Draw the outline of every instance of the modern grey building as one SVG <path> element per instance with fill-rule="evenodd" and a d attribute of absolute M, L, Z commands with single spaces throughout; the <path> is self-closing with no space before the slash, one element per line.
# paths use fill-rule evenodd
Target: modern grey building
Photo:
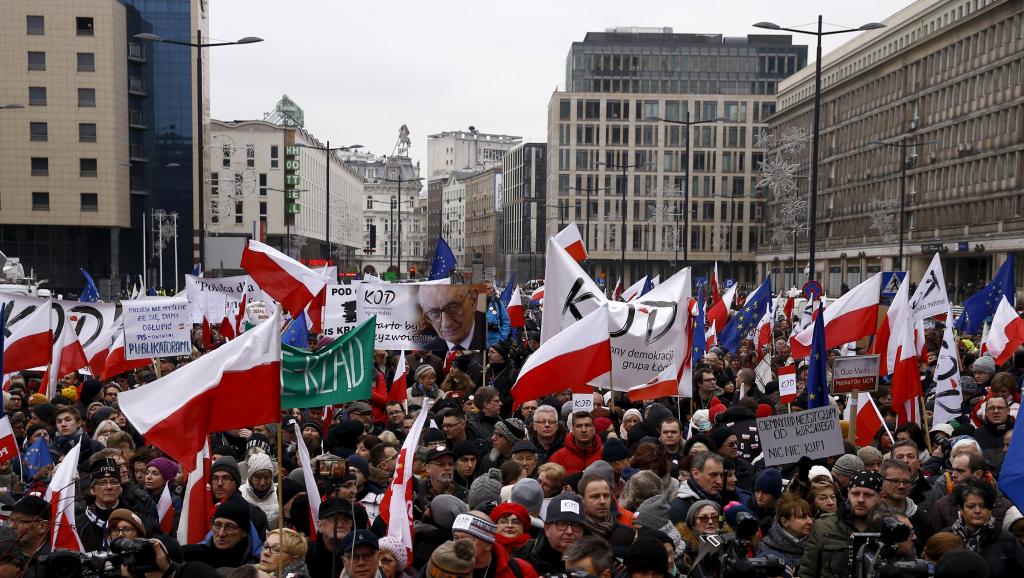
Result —
<path fill-rule="evenodd" d="M 521 283 L 544 275 L 545 228 L 547 216 L 545 211 L 546 201 L 547 143 L 526 143 L 507 152 L 503 160 L 502 221 L 499 255 L 505 261 L 500 264 L 505 271 L 516 274 Z"/>

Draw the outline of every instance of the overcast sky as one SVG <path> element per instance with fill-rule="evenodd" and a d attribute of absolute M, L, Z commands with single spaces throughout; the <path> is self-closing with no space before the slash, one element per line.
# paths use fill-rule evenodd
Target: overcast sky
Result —
<path fill-rule="evenodd" d="M 408 124 L 414 144 L 409 156 L 419 159 L 426 171 L 426 135 L 475 125 L 481 132 L 511 134 L 533 141 L 546 141 L 546 114 L 550 94 L 565 83 L 565 59 L 572 42 L 582 40 L 587 32 L 618 26 L 671 27 L 678 33 L 720 33 L 731 37 L 760 32 L 749 25 L 766 19 L 788 27 L 813 27 L 820 7 L 827 6 L 824 22 L 852 28 L 871 21 L 881 21 L 912 2 L 908 0 L 863 0 L 840 2 L 801 0 L 719 0 L 715 2 L 687 0 L 520 0 L 516 2 L 482 2 L 478 0 L 403 0 L 354 2 L 349 0 L 210 0 L 210 34 L 215 39 L 234 40 L 247 35 L 265 38 L 261 44 L 211 49 L 209 56 L 212 87 L 211 115 L 222 120 L 262 118 L 285 93 L 304 109 L 306 129 L 336 145 L 362 144 L 376 154 L 391 154 L 401 124 Z M 825 39 L 824 53 L 842 44 L 846 34 Z M 809 62 L 814 60 L 814 37 L 799 36 L 794 40 L 808 45 Z"/>

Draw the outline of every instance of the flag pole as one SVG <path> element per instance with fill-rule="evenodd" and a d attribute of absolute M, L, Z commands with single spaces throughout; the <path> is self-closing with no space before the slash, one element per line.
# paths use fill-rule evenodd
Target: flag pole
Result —
<path fill-rule="evenodd" d="M 859 390 L 854 390 L 850 395 L 850 418 L 848 432 L 848 441 L 852 444 L 856 445 L 856 428 L 858 407 L 859 395 Z"/>
<path fill-rule="evenodd" d="M 279 424 L 277 428 L 277 486 L 277 499 L 279 511 L 278 524 L 278 532 L 279 544 L 283 544 L 283 523 L 284 519 L 283 504 L 283 475 L 282 464 L 283 460 L 282 443 L 282 435 L 283 425 Z M 278 576 L 283 576 L 283 556 L 278 556 Z"/>
<path fill-rule="evenodd" d="M 921 414 L 921 421 L 923 429 L 924 429 L 925 437 L 928 453 L 931 454 L 932 450 L 932 444 L 926 411 L 924 396 L 918 396 L 919 405 Z"/>

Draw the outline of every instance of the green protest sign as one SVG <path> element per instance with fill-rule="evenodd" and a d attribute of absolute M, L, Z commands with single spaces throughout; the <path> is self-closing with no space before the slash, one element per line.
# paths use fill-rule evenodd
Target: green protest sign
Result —
<path fill-rule="evenodd" d="M 308 408 L 370 399 L 374 377 L 373 353 L 376 323 L 375 317 L 371 317 L 324 348 L 314 352 L 282 344 L 282 408 Z"/>

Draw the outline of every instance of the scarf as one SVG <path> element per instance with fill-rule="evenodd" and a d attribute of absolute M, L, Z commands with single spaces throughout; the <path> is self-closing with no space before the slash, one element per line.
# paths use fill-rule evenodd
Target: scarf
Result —
<path fill-rule="evenodd" d="M 531 537 L 527 530 L 523 533 L 515 537 L 509 537 L 499 533 L 495 533 L 495 539 L 497 544 L 502 547 L 510 554 L 530 541 Z"/>
<path fill-rule="evenodd" d="M 686 483 L 690 490 L 697 496 L 699 500 L 709 500 L 717 503 L 721 503 L 720 497 L 712 495 L 703 490 L 701 486 L 695 482 L 692 478 L 687 478 Z"/>
<path fill-rule="evenodd" d="M 984 536 L 989 534 L 995 527 L 995 519 L 992 515 L 985 524 L 974 531 L 966 525 L 960 513 L 957 518 L 952 527 L 953 532 L 960 537 L 963 541 L 967 550 L 978 553 L 980 553 L 980 547 Z"/>
<path fill-rule="evenodd" d="M 607 540 L 617 524 L 617 512 L 613 506 L 603 520 L 592 517 L 589 513 L 586 516 L 585 526 L 591 533 Z"/>

